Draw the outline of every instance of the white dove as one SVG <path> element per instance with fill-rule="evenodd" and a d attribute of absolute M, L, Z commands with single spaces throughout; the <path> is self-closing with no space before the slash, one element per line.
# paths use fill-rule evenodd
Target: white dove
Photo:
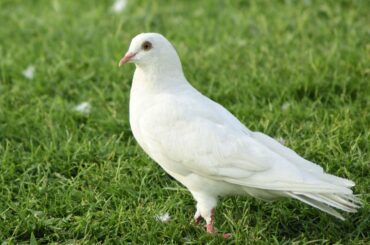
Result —
<path fill-rule="evenodd" d="M 253 132 L 246 127 L 224 107 L 201 94 L 185 78 L 179 57 L 175 49 L 165 37 L 157 33 L 142 33 L 133 38 L 128 51 L 118 64 L 135 63 L 136 69 L 134 74 L 130 97 L 130 123 L 134 137 L 145 152 L 169 174 L 184 185 L 191 193 L 197 203 L 194 217 L 197 223 L 203 218 L 206 222 L 206 231 L 214 234 L 214 212 L 219 196 L 248 194 L 254 197 L 269 200 L 284 197 L 292 197 L 343 220 L 343 216 L 331 207 L 353 213 L 362 203 L 353 193 L 351 189 L 355 184 L 350 180 L 325 173 L 320 166 L 301 157 L 297 153 L 281 144 L 274 139 L 260 132 Z"/>

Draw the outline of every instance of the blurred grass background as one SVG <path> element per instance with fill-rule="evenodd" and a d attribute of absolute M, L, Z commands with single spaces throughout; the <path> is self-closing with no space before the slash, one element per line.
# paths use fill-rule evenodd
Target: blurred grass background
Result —
<path fill-rule="evenodd" d="M 365 201 L 365 207 L 355 214 L 348 215 L 345 223 L 293 200 L 268 203 L 245 197 L 224 198 L 217 209 L 216 226 L 221 231 L 234 233 L 228 243 L 245 244 L 369 244 L 370 221 L 369 217 L 370 113 L 370 2 L 366 0 L 240 1 L 149 1 L 129 0 L 121 13 L 112 12 L 114 1 L 0 0 L 0 239 L 4 244 L 21 243 L 75 243 L 80 244 L 103 243 L 200 243 L 218 244 L 223 242 L 221 238 L 208 236 L 202 227 L 191 223 L 195 207 L 190 194 L 179 184 L 167 175 L 141 151 L 133 139 L 128 122 L 129 92 L 134 66 L 118 69 L 117 64 L 127 48 L 132 37 L 141 32 L 160 32 L 174 44 L 182 60 L 186 75 L 195 87 L 230 110 L 250 128 L 284 140 L 286 144 L 308 159 L 318 163 L 331 173 L 354 180 L 357 184 L 355 190 Z M 91 113 L 80 113 L 73 109 L 82 102 L 91 104 Z M 156 220 L 156 215 L 170 212 L 171 220 L 168 224 Z M 33 79 L 29 79 L 21 73 L 30 66 L 34 67 Z"/>

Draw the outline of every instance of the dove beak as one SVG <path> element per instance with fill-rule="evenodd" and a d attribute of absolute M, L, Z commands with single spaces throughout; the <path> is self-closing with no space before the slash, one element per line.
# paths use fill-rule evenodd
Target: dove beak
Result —
<path fill-rule="evenodd" d="M 136 53 L 128 52 L 127 52 L 124 57 L 120 60 L 119 65 L 119 67 L 128 62 L 136 55 Z"/>

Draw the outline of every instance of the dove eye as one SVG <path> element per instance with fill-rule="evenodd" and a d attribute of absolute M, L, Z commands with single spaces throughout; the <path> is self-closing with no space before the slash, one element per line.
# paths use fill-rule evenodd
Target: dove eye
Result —
<path fill-rule="evenodd" d="M 145 41 L 142 45 L 142 49 L 145 51 L 147 51 L 151 49 L 152 47 L 152 43 L 148 41 Z"/>

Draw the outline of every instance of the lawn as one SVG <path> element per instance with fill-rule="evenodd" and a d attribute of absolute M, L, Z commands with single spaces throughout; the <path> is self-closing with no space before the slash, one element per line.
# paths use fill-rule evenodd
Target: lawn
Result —
<path fill-rule="evenodd" d="M 174 44 L 182 60 L 185 73 L 190 82 L 203 93 L 225 106 L 252 130 L 261 131 L 280 139 L 304 157 L 318 163 L 331 173 L 354 180 L 357 184 L 353 191 L 362 195 L 365 205 L 357 214 L 348 214 L 344 222 L 294 200 L 284 200 L 269 203 L 246 197 L 223 198 L 217 210 L 216 227 L 221 231 L 234 233 L 228 244 L 370 244 L 369 194 L 370 174 L 370 2 L 366 0 L 348 1 L 289 0 L 283 1 L 148 1 L 130 0 L 122 12 L 116 13 L 111 9 L 114 1 L 0 0 L 0 240 L 3 244 L 24 243 L 75 243 L 79 244 L 110 243 L 157 244 L 161 243 L 214 244 L 223 243 L 222 238 L 207 235 L 202 227 L 191 222 L 195 211 L 194 202 L 189 192 L 145 155 L 133 138 L 128 121 L 129 93 L 134 66 L 117 67 L 118 62 L 126 50 L 132 37 L 141 32 L 161 32 Z M 91 107 L 90 111 L 76 111 L 76 106 L 86 101 Z M 169 212 L 171 218 L 169 222 L 157 221 L 156 216 Z"/>

